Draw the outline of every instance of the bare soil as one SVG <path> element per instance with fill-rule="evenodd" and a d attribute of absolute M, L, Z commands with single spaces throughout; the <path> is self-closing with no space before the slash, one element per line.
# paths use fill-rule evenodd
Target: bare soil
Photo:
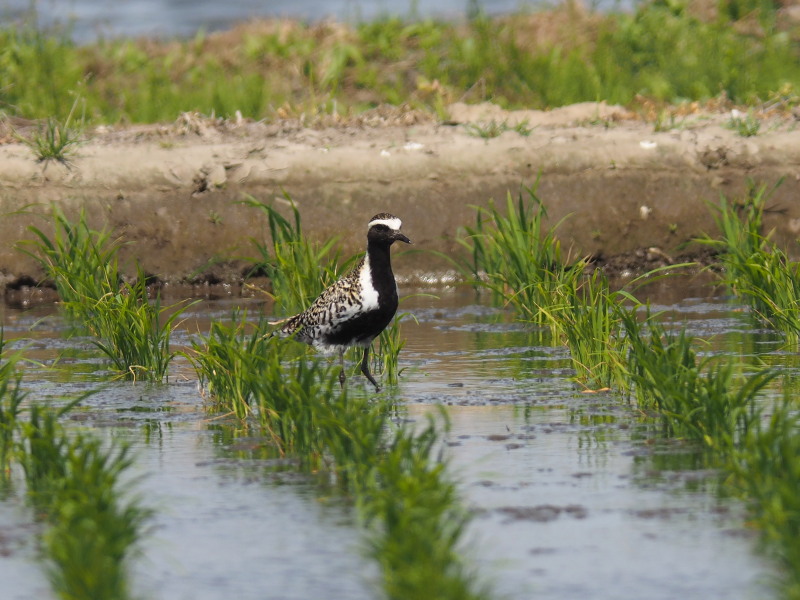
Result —
<path fill-rule="evenodd" d="M 548 111 L 504 111 L 493 105 L 451 105 L 447 122 L 435 122 L 430 115 L 386 107 L 346 121 L 333 118 L 307 126 L 297 120 L 272 123 L 209 119 L 186 113 L 175 124 L 94 129 L 67 163 L 37 161 L 30 148 L 7 137 L 0 147 L 0 288 L 8 294 L 40 282 L 42 275 L 32 260 L 17 249 L 19 242 L 31 238 L 30 225 L 47 230 L 49 207 L 56 204 L 72 217 L 84 208 L 94 228 L 111 228 L 126 244 L 122 258 L 130 265 L 137 259 L 148 273 L 171 285 L 239 285 L 255 252 L 251 239 L 265 240 L 266 224 L 260 212 L 238 202 L 248 195 L 283 206 L 290 215 L 286 194 L 299 206 L 304 232 L 316 240 L 338 235 L 345 254 L 363 249 L 366 222 L 383 210 L 400 216 L 416 250 L 397 256 L 395 272 L 404 279 L 428 280 L 443 276 L 450 264 L 435 252 L 454 258 L 465 256 L 457 232 L 475 221 L 475 207 L 505 200 L 536 184 L 552 223 L 560 222 L 561 244 L 575 256 L 591 255 L 607 268 L 623 274 L 697 255 L 700 250 L 691 240 L 716 228 L 709 205 L 721 197 L 743 198 L 750 182 L 779 185 L 771 195 L 765 222 L 777 241 L 795 253 L 800 224 L 800 136 L 795 115 L 760 113 L 760 134 L 744 138 L 728 126 L 730 111 L 696 110 L 675 119 L 664 132 L 625 109 L 603 103 L 585 103 Z M 483 138 L 490 125 L 505 124 L 507 131 L 496 137 Z M 25 123 L 16 127 L 24 135 Z"/>

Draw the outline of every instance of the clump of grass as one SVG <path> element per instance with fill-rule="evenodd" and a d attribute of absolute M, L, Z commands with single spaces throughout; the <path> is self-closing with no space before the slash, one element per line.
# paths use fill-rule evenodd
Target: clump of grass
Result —
<path fill-rule="evenodd" d="M 744 496 L 749 506 L 755 525 L 759 528 L 765 548 L 780 566 L 780 584 L 782 596 L 789 599 L 800 598 L 800 546 L 797 542 L 800 535 L 800 496 L 797 492 L 800 486 L 800 421 L 796 412 L 796 405 L 787 394 L 783 400 L 776 401 L 768 418 L 759 422 L 748 434 L 740 445 L 729 455 L 726 466 L 731 475 L 730 486 Z"/>
<path fill-rule="evenodd" d="M 560 243 L 554 235 L 558 225 L 545 230 L 546 210 L 533 188 L 527 188 L 528 203 L 521 192 L 515 203 L 510 193 L 507 197 L 505 215 L 492 202 L 488 209 L 477 208 L 476 226 L 466 228 L 466 237 L 459 240 L 472 254 L 472 263 L 465 269 L 471 272 L 473 285 L 490 289 L 496 301 L 508 303 L 527 320 L 541 326 L 554 326 L 552 319 L 542 308 L 550 306 L 562 288 L 574 289 L 584 269 L 582 260 L 569 266 L 562 256 Z"/>
<path fill-rule="evenodd" d="M 696 341 L 683 330 L 676 332 L 670 331 L 649 315 L 644 322 L 639 321 L 633 311 L 621 313 L 626 333 L 630 343 L 629 371 L 638 406 L 644 410 L 655 411 L 662 421 L 666 433 L 704 442 L 708 447 L 726 451 L 735 446 L 758 420 L 758 412 L 755 407 L 755 398 L 776 377 L 777 371 L 762 369 L 747 377 L 742 376 L 734 363 L 710 356 L 700 359 L 695 348 Z M 642 332 L 646 325 L 647 333 Z"/>
<path fill-rule="evenodd" d="M 289 314 L 304 309 L 329 285 L 337 278 L 339 253 L 334 251 L 336 238 L 329 239 L 322 244 L 315 244 L 302 234 L 300 212 L 290 197 L 286 196 L 293 214 L 293 222 L 287 219 L 273 206 L 249 197 L 242 203 L 257 208 L 267 216 L 270 240 L 264 243 L 252 240 L 259 254 L 251 273 L 261 272 L 269 278 L 276 304 L 285 313 Z"/>
<path fill-rule="evenodd" d="M 15 436 L 20 424 L 20 417 L 22 410 L 22 403 L 26 396 L 21 387 L 21 376 L 16 367 L 23 354 L 19 351 L 11 353 L 7 351 L 3 328 L 0 325 L 0 485 L 4 486 L 9 482 L 10 467 L 15 441 Z"/>
<path fill-rule="evenodd" d="M 492 120 L 487 122 L 473 123 L 469 123 L 464 126 L 466 131 L 469 135 L 488 140 L 499 136 L 508 131 L 513 131 L 524 137 L 529 136 L 533 129 L 527 126 L 527 121 L 522 121 L 514 125 L 510 125 L 505 121 L 499 121 Z"/>
<path fill-rule="evenodd" d="M 797 340 L 800 336 L 800 263 L 792 262 L 785 252 L 761 233 L 763 214 L 769 193 L 766 186 L 751 186 L 748 196 L 740 203 L 730 203 L 723 197 L 717 208 L 716 222 L 721 233 L 721 240 L 707 236 L 699 241 L 717 250 L 724 268 L 723 281 L 736 294 L 748 303 L 754 312 L 763 322 Z"/>
<path fill-rule="evenodd" d="M 481 584 L 460 555 L 459 546 L 470 517 L 459 501 L 456 487 L 447 475 L 446 462 L 435 458 L 441 439 L 435 424 L 430 420 L 426 428 L 415 434 L 403 428 L 394 434 L 387 449 L 375 459 L 374 475 L 358 496 L 359 506 L 371 531 L 369 538 L 371 550 L 381 566 L 386 597 L 395 600 L 414 598 L 436 598 L 456 600 L 475 600 L 489 597 L 488 589 Z"/>
<path fill-rule="evenodd" d="M 44 122 L 37 125 L 37 130 L 29 137 L 17 136 L 17 138 L 30 148 L 36 157 L 38 163 L 54 160 L 68 166 L 70 163 L 69 159 L 83 140 L 85 114 L 77 125 L 74 122 L 74 112 L 78 102 L 77 98 L 69 113 L 63 121 L 51 116 L 47 118 Z"/>
<path fill-rule="evenodd" d="M 735 131 L 742 137 L 750 137 L 755 136 L 759 133 L 761 122 L 749 111 L 743 115 L 737 110 L 733 110 L 729 119 L 726 123 L 726 127 Z"/>
<path fill-rule="evenodd" d="M 73 307 L 73 311 L 86 311 L 85 326 L 97 338 L 94 342 L 121 375 L 130 380 L 142 379 L 159 382 L 167 377 L 169 364 L 176 355 L 170 348 L 170 339 L 176 323 L 186 309 L 197 302 L 187 303 L 183 302 L 162 308 L 158 295 L 154 301 L 149 301 L 145 274 L 140 270 L 137 278 L 133 284 L 124 283 L 116 293 L 110 291 L 95 301 L 87 298 L 80 301 L 81 309 Z"/>
<path fill-rule="evenodd" d="M 73 436 L 63 431 L 57 420 L 60 413 L 34 405 L 29 409 L 29 421 L 21 427 L 20 462 L 24 471 L 30 498 L 38 513 L 48 526 L 43 535 L 44 556 L 48 564 L 48 574 L 56 594 L 65 600 L 79 598 L 131 598 L 127 568 L 151 513 L 133 500 L 125 502 L 122 497 L 130 484 L 122 484 L 122 475 L 132 464 L 129 448 L 122 445 L 105 452 L 98 440 L 80 434 Z"/>
<path fill-rule="evenodd" d="M 611 292 L 607 278 L 596 270 L 590 277 L 580 282 L 574 281 L 575 285 L 559 287 L 550 304 L 539 308 L 552 323 L 558 339 L 565 339 L 570 349 L 571 359 L 576 372 L 576 377 L 581 383 L 594 389 L 606 389 L 614 386 L 622 390 L 627 389 L 627 378 L 624 366 L 627 362 L 628 342 L 623 330 L 620 312 L 624 310 L 621 303 L 630 297 L 626 292 Z"/>
<path fill-rule="evenodd" d="M 30 227 L 36 238 L 28 243 L 33 249 L 23 251 L 38 261 L 47 276 L 53 280 L 66 312 L 74 321 L 83 326 L 98 339 L 94 342 L 124 377 L 131 379 L 143 378 L 152 381 L 163 381 L 167 374 L 168 366 L 175 354 L 169 347 L 170 337 L 177 320 L 190 304 L 161 307 L 159 297 L 151 304 L 148 295 L 146 276 L 140 267 L 135 283 L 124 283 L 120 275 L 117 256 L 120 246 L 119 242 L 112 240 L 108 232 L 94 230 L 89 227 L 85 213 L 81 212 L 77 223 L 70 221 L 58 208 L 53 208 L 52 216 L 54 233 L 52 239 L 38 228 Z"/>
<path fill-rule="evenodd" d="M 445 476 L 444 464 L 434 456 L 441 441 L 433 424 L 417 436 L 403 426 L 394 433 L 387 431 L 390 402 L 370 400 L 365 396 L 351 397 L 346 388 L 340 389 L 332 366 L 304 357 L 292 357 L 293 342 L 265 335 L 267 325 L 263 320 L 248 329 L 246 319 L 238 318 L 231 326 L 215 323 L 208 338 L 195 343 L 191 358 L 201 381 L 211 395 L 214 409 L 230 412 L 267 435 L 280 454 L 294 457 L 309 471 L 324 470 L 339 489 L 354 498 L 369 529 L 370 550 L 382 568 L 385 594 L 390 598 L 424 598 L 479 598 L 474 577 L 468 574 L 456 551 L 468 516 L 456 503 L 455 487 Z"/>
<path fill-rule="evenodd" d="M 20 244 L 20 250 L 37 261 L 47 278 L 53 281 L 60 299 L 64 302 L 69 313 L 72 309 L 78 311 L 70 315 L 78 319 L 82 318 L 86 299 L 98 299 L 118 289 L 121 279 L 118 269 L 118 254 L 120 246 L 119 240 L 112 240 L 110 232 L 93 230 L 88 224 L 85 210 L 80 212 L 77 222 L 70 220 L 59 207 L 53 206 L 51 216 L 53 235 L 49 236 L 39 228 L 32 226 L 28 228 L 34 235 L 34 239 Z"/>
<path fill-rule="evenodd" d="M 198 375 L 201 387 L 207 394 L 210 409 L 216 412 L 231 412 L 242 422 L 252 414 L 255 393 L 249 373 L 255 373 L 255 358 L 265 355 L 269 344 L 266 326 L 263 322 L 256 326 L 249 326 L 245 315 L 240 316 L 234 313 L 229 324 L 219 321 L 212 322 L 211 329 L 207 337 L 191 341 L 193 353 L 187 355 Z"/>

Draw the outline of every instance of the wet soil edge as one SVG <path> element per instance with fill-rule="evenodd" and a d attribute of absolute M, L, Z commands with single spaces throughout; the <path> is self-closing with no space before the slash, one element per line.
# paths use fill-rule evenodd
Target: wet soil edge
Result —
<path fill-rule="evenodd" d="M 0 289 L 5 291 L 40 282 L 42 275 L 34 261 L 18 250 L 19 242 L 33 237 L 27 227 L 34 225 L 48 231 L 45 216 L 53 202 L 72 215 L 85 208 L 94 227 L 108 227 L 124 242 L 123 261 L 130 265 L 139 260 L 146 272 L 167 283 L 239 284 L 256 253 L 251 239 L 267 239 L 264 215 L 240 202 L 247 195 L 275 203 L 291 214 L 283 193 L 288 193 L 299 206 L 305 234 L 318 240 L 337 235 L 345 255 L 362 249 L 365 222 L 374 214 L 385 210 L 402 217 L 405 231 L 414 242 L 414 251 L 398 254 L 395 267 L 398 276 L 408 279 L 449 269 L 452 265 L 438 254 L 463 259 L 466 251 L 456 240 L 460 228 L 475 223 L 475 206 L 487 206 L 491 198 L 503 203 L 508 192 L 515 196 L 538 181 L 538 196 L 546 204 L 551 224 L 564 220 L 559 229 L 562 246 L 575 257 L 591 255 L 615 268 L 642 268 L 698 255 L 703 249 L 691 241 L 699 235 L 716 230 L 710 205 L 722 195 L 735 199 L 745 194 L 750 181 L 783 182 L 771 195 L 764 226 L 792 253 L 800 226 L 800 207 L 797 202 L 800 185 L 791 165 L 778 162 L 754 167 L 721 167 L 705 171 L 668 165 L 659 170 L 657 160 L 641 165 L 580 164 L 541 168 L 531 160 L 492 162 L 498 158 L 487 151 L 485 164 L 473 160 L 468 170 L 445 172 L 420 164 L 376 172 L 341 164 L 347 176 L 331 177 L 331 169 L 294 169 L 276 176 L 203 189 L 145 179 L 114 187 L 43 179 L 28 186 L 0 185 Z"/>

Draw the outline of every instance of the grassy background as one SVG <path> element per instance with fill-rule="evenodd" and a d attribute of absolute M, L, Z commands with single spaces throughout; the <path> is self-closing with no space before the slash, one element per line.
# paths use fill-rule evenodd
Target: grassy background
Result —
<path fill-rule="evenodd" d="M 289 21 L 255 21 L 215 35 L 200 33 L 190 40 L 113 40 L 77 47 L 66 35 L 22 27 L 0 29 L 0 110 L 12 117 L 64 119 L 76 107 L 87 123 L 170 122 L 185 110 L 227 117 L 237 114 L 256 119 L 325 114 L 351 115 L 384 103 L 406 104 L 442 115 L 447 102 L 491 100 L 505 107 L 547 108 L 581 101 L 605 100 L 628 105 L 644 98 L 649 101 L 673 103 L 723 97 L 741 105 L 775 100 L 793 105 L 800 89 L 799 28 L 793 25 L 774 4 L 756 0 L 724 0 L 701 7 L 674 0 L 659 0 L 641 4 L 633 14 L 599 14 L 566 5 L 548 11 L 489 19 L 478 10 L 462 23 L 389 19 L 352 26 L 331 23 L 311 24 Z"/>

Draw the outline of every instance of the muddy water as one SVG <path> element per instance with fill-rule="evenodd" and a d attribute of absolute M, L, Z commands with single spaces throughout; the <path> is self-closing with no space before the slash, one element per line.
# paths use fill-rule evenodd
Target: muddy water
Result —
<path fill-rule="evenodd" d="M 742 506 L 717 494 L 716 478 L 687 446 L 662 439 L 628 407 L 609 395 L 584 393 L 571 380 L 567 354 L 467 291 L 447 290 L 434 297 L 410 297 L 400 306 L 418 319 L 405 321 L 401 384 L 388 392 L 397 400 L 401 416 L 418 422 L 444 404 L 452 425 L 445 447 L 465 502 L 476 511 L 464 548 L 475 567 L 501 598 L 596 599 L 761 599 L 771 597 L 769 565 L 755 553 L 755 538 L 744 530 Z M 375 567 L 365 556 L 354 514 L 338 498 L 321 495 L 315 485 L 259 451 L 259 440 L 231 436 L 229 430 L 205 416 L 192 369 L 178 359 L 168 386 L 104 382 L 103 366 L 86 338 L 63 338 L 66 328 L 52 306 L 23 312 L 0 307 L 7 337 L 28 337 L 28 354 L 45 364 L 60 356 L 56 369 L 28 366 L 25 379 L 33 397 L 55 397 L 88 389 L 100 389 L 72 415 L 72 426 L 90 428 L 106 438 L 125 438 L 136 447 L 136 489 L 157 515 L 135 568 L 136 594 L 152 599 L 211 598 L 378 598 Z M 708 351 L 766 355 L 775 362 L 792 360 L 778 351 L 777 340 L 762 332 L 753 332 L 742 312 L 724 298 L 676 297 L 674 288 L 654 295 L 654 303 L 699 335 L 714 336 Z M 13 598 L 48 598 L 47 584 L 35 558 L 34 526 L 19 497 L 0 502 L 0 579 Z M 185 344 L 194 331 L 206 329 L 209 319 L 226 319 L 241 300 L 226 299 L 199 304 L 174 341 Z M 350 380 L 354 393 L 369 393 L 358 377 Z M 258 302 L 246 301 L 251 311 L 259 311 Z"/>

